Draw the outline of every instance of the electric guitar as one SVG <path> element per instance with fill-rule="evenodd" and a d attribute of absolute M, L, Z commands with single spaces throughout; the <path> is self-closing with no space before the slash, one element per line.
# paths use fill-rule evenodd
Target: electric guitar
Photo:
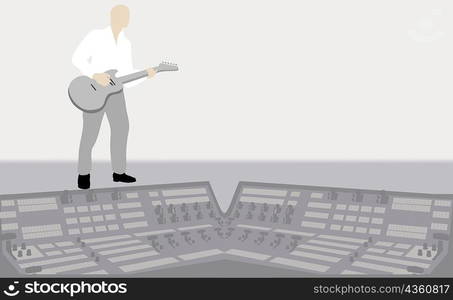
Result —
<path fill-rule="evenodd" d="M 87 76 L 80 76 L 74 79 L 70 84 L 68 90 L 68 94 L 71 101 L 77 108 L 85 112 L 92 113 L 102 110 L 106 104 L 110 96 L 119 93 L 123 90 L 123 84 L 149 76 L 146 70 L 134 73 L 120 77 L 116 77 L 117 70 L 109 70 L 104 73 L 110 74 L 110 82 L 106 87 L 99 84 L 94 80 Z M 162 62 L 158 66 L 153 68 L 157 72 L 155 73 L 170 71 L 178 71 L 178 65 L 166 62 Z"/>

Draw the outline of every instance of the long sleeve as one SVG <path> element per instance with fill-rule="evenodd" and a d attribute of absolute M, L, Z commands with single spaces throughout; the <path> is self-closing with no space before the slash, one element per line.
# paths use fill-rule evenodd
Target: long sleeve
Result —
<path fill-rule="evenodd" d="M 90 32 L 81 42 L 75 51 L 72 57 L 72 62 L 75 67 L 79 69 L 82 74 L 87 76 L 92 77 L 94 73 L 96 73 L 91 64 L 90 61 L 95 46 L 94 42 L 95 42 L 94 32 Z"/>
<path fill-rule="evenodd" d="M 129 43 L 128 51 L 125 63 L 125 69 L 126 69 L 128 74 L 135 73 L 133 72 L 138 72 L 138 70 L 134 69 L 133 65 L 132 52 L 130 42 Z M 145 81 L 146 79 L 147 78 L 143 78 L 124 84 L 125 87 L 128 88 L 135 86 Z"/>

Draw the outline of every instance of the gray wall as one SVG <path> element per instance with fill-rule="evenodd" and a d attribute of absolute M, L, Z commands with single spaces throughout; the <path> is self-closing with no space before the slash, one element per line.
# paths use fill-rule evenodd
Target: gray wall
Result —
<path fill-rule="evenodd" d="M 452 54 L 453 2 L 446 0 L 402 0 L 398 1 L 328 0 L 281 1 L 239 0 L 172 0 L 126 1 L 131 9 L 131 21 L 127 34 L 132 42 L 136 68 L 147 67 L 166 59 L 180 63 L 180 73 L 163 74 L 127 91 L 130 122 L 129 158 L 134 159 L 452 159 L 451 118 L 453 92 L 451 88 L 453 63 Z M 70 60 L 74 49 L 88 31 L 107 26 L 110 7 L 120 2 L 107 0 L 87 1 L 18 0 L 3 2 L 0 10 L 2 105 L 0 112 L 0 159 L 75 159 L 81 130 L 81 115 L 70 104 L 66 91 L 67 84 L 77 73 Z M 108 125 L 105 121 L 94 157 L 108 159 Z"/>

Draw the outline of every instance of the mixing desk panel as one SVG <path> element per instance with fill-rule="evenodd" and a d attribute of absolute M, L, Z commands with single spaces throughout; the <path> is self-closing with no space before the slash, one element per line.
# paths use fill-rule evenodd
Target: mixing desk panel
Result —
<path fill-rule="evenodd" d="M 124 275 L 141 273 L 159 269 L 223 259 L 232 259 L 322 275 L 406 275 L 429 274 L 447 255 L 449 246 L 453 195 L 435 195 L 336 188 L 243 182 L 239 184 L 230 207 L 225 214 L 221 211 L 208 182 L 160 185 L 26 194 L 0 195 L 0 219 L 2 252 L 20 274 L 54 275 Z"/>

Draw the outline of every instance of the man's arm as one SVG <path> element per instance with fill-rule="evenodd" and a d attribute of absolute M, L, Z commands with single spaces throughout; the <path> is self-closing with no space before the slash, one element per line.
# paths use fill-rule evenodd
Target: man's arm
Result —
<path fill-rule="evenodd" d="M 82 74 L 94 79 L 100 84 L 104 86 L 108 86 L 110 75 L 105 73 L 95 73 L 90 62 L 89 61 L 92 55 L 92 52 L 95 46 L 95 41 L 96 41 L 94 32 L 90 32 L 82 41 L 76 49 L 72 57 L 72 61 L 73 65 L 79 69 Z"/>
<path fill-rule="evenodd" d="M 129 41 L 129 46 L 127 60 L 127 65 L 128 73 L 132 73 L 138 71 L 134 69 L 133 64 L 132 54 L 131 45 Z M 144 79 L 140 79 L 126 84 L 124 85 L 129 88 L 130 87 L 137 85 L 146 80 Z M 146 70 L 148 74 L 148 78 L 149 78 L 153 77 L 156 73 L 154 69 L 152 68 L 151 68 L 146 69 Z"/>

